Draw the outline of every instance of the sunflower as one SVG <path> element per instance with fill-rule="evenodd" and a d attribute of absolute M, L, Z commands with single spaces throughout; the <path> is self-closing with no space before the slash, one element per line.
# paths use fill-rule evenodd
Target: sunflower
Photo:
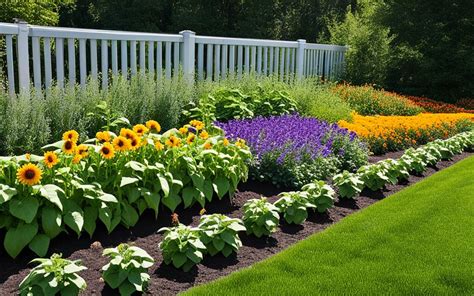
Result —
<path fill-rule="evenodd" d="M 165 144 L 169 147 L 177 147 L 181 146 L 181 140 L 175 136 L 173 134 L 170 138 L 165 141 Z"/>
<path fill-rule="evenodd" d="M 186 140 L 187 144 L 190 144 L 195 140 L 196 136 L 194 133 L 189 133 L 189 134 Z"/>
<path fill-rule="evenodd" d="M 144 125 L 142 124 L 138 124 L 133 127 L 133 130 L 137 135 L 142 136 L 150 130 Z"/>
<path fill-rule="evenodd" d="M 203 130 L 200 134 L 200 138 L 206 140 L 204 139 L 208 139 L 209 135 L 208 132 L 207 132 Z"/>
<path fill-rule="evenodd" d="M 188 132 L 188 128 L 184 126 L 180 128 L 179 131 L 180 134 L 184 135 Z"/>
<path fill-rule="evenodd" d="M 65 140 L 64 145 L 63 143 L 62 151 L 66 154 L 70 154 L 68 155 L 74 154 L 76 147 L 76 143 L 74 141 L 70 140 Z"/>
<path fill-rule="evenodd" d="M 204 127 L 204 123 L 198 120 L 192 120 L 191 119 L 190 124 L 198 130 L 202 130 Z"/>
<path fill-rule="evenodd" d="M 212 144 L 210 142 L 206 142 L 204 145 L 204 149 L 211 149 L 212 148 Z"/>
<path fill-rule="evenodd" d="M 87 145 L 83 144 L 82 144 L 78 146 L 77 145 L 76 152 L 77 154 L 81 156 L 81 158 L 84 158 L 88 156 L 89 154 L 89 147 Z"/>
<path fill-rule="evenodd" d="M 79 139 L 79 135 L 77 131 L 73 130 L 66 131 L 68 132 L 63 133 L 63 140 L 65 141 L 69 140 L 75 143 L 77 143 L 78 139 Z"/>
<path fill-rule="evenodd" d="M 100 131 L 96 133 L 96 138 L 99 142 L 103 143 L 106 142 L 110 142 L 111 140 L 111 136 L 109 132 L 107 131 Z"/>
<path fill-rule="evenodd" d="M 54 166 L 59 163 L 58 157 L 56 153 L 52 151 L 47 151 L 49 152 L 44 153 L 44 157 L 43 161 L 48 168 L 52 168 Z"/>
<path fill-rule="evenodd" d="M 120 136 L 124 137 L 128 139 L 132 139 L 134 137 L 138 135 L 133 131 L 133 130 L 125 128 L 122 128 L 120 132 Z"/>
<path fill-rule="evenodd" d="M 113 145 L 115 150 L 120 151 L 125 151 L 130 149 L 131 147 L 131 141 L 127 138 L 123 136 L 119 136 L 113 140 Z"/>
<path fill-rule="evenodd" d="M 82 157 L 80 154 L 75 154 L 72 161 L 74 164 L 77 164 L 81 161 Z"/>
<path fill-rule="evenodd" d="M 106 141 L 99 151 L 102 157 L 106 159 L 110 159 L 114 157 L 115 153 L 115 151 L 113 145 L 107 142 Z"/>
<path fill-rule="evenodd" d="M 228 146 L 230 142 L 229 141 L 227 138 L 224 138 L 223 143 L 224 146 Z"/>
<path fill-rule="evenodd" d="M 139 148 L 141 145 L 141 138 L 137 136 L 134 136 L 134 137 L 130 139 L 131 148 L 129 149 L 134 150 L 135 150 Z"/>
<path fill-rule="evenodd" d="M 164 149 L 164 145 L 159 141 L 157 141 L 156 140 L 155 145 L 156 150 L 160 151 Z"/>
<path fill-rule="evenodd" d="M 17 178 L 21 184 L 26 185 L 32 186 L 40 182 L 42 175 L 42 171 L 38 166 L 34 164 L 28 163 L 19 168 L 17 172 Z"/>
<path fill-rule="evenodd" d="M 159 132 L 161 131 L 161 127 L 159 123 L 158 122 L 153 120 L 150 120 L 146 122 L 146 127 L 150 130 L 156 130 L 154 131 Z"/>

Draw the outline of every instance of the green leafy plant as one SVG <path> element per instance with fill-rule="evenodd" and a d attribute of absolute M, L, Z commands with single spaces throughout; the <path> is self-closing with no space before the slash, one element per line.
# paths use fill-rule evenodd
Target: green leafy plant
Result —
<path fill-rule="evenodd" d="M 307 219 L 308 215 L 307 208 L 315 208 L 316 206 L 308 201 L 308 193 L 304 191 L 297 192 L 293 191 L 294 192 L 284 192 L 279 194 L 280 197 L 274 204 L 278 209 L 283 216 L 287 223 L 292 224 L 301 224 Z"/>
<path fill-rule="evenodd" d="M 162 240 L 159 244 L 159 248 L 161 249 L 163 255 L 164 263 L 168 265 L 172 263 L 175 268 L 181 268 L 185 271 L 189 271 L 193 266 L 199 263 L 203 260 L 203 254 L 206 250 L 206 247 L 200 239 L 200 230 L 197 228 L 192 228 L 179 223 L 177 226 L 169 228 L 162 228 L 157 232 L 164 232 L 164 236 Z"/>
<path fill-rule="evenodd" d="M 121 117 L 119 113 L 112 110 L 108 104 L 106 100 L 102 100 L 95 106 L 95 110 L 87 114 L 87 116 L 91 117 L 105 125 L 100 128 L 107 131 L 109 131 L 112 129 L 116 130 L 120 127 L 131 125 L 127 118 Z"/>
<path fill-rule="evenodd" d="M 338 174 L 333 177 L 333 184 L 338 187 L 339 191 L 339 196 L 342 198 L 349 198 L 356 199 L 358 194 L 362 191 L 364 184 L 358 175 L 354 173 L 351 173 L 347 171 L 343 171 L 343 172 Z"/>
<path fill-rule="evenodd" d="M 251 156 L 248 147 L 241 141 L 232 141 L 224 137 L 217 127 L 213 132 L 203 130 L 203 123 L 195 121 L 179 129 L 172 129 L 161 134 L 159 123 L 150 120 L 146 125 L 136 125 L 133 129 L 121 129 L 120 134 L 104 131 L 99 132 L 95 138 L 79 143 L 80 135 L 74 131 L 65 132 L 63 138 L 73 137 L 74 141 L 64 139 L 43 147 L 46 151 L 44 156 L 26 155 L 0 158 L 0 228 L 5 249 L 12 258 L 17 257 L 24 248 L 28 247 L 40 257 L 46 255 L 51 240 L 62 232 L 72 232 L 79 236 L 86 231 L 91 237 L 100 222 L 111 232 L 120 224 L 128 228 L 134 226 L 146 210 L 152 210 L 157 218 L 162 204 L 173 212 L 179 206 L 186 208 L 198 203 L 203 207 L 214 199 L 233 195 L 240 181 L 247 178 L 248 170 L 247 163 Z M 129 144 L 125 149 L 118 146 L 119 141 Z M 72 147 L 69 151 L 64 147 L 66 142 Z M 26 173 L 34 178 L 30 180 Z"/>
<path fill-rule="evenodd" d="M 85 280 L 76 273 L 88 269 L 82 265 L 80 260 L 70 261 L 72 260 L 63 259 L 60 254 L 54 254 L 48 259 L 37 258 L 31 261 L 33 263 L 39 263 L 39 265 L 33 268 L 27 276 L 19 285 L 19 289 L 20 295 L 33 295 L 37 296 L 58 295 L 78 295 L 80 291 L 84 291 L 87 286 Z"/>
<path fill-rule="evenodd" d="M 250 118 L 258 116 L 267 116 L 289 114 L 297 111 L 297 106 L 295 100 L 291 98 L 287 92 L 281 90 L 269 89 L 257 85 L 256 89 L 247 94 L 236 88 L 228 87 L 222 87 L 208 94 L 202 96 L 198 102 L 191 102 L 181 111 L 185 122 L 191 119 L 196 119 L 204 121 L 206 125 L 210 125 L 215 121 L 227 121 L 231 119 L 239 119 Z"/>
<path fill-rule="evenodd" d="M 246 202 L 243 207 L 244 214 L 243 217 L 244 224 L 247 230 L 247 234 L 252 234 L 258 237 L 271 235 L 271 233 L 275 232 L 278 226 L 280 217 L 278 212 L 278 208 L 272 204 L 268 202 L 266 198 L 262 197 L 261 199 L 251 199 Z"/>
<path fill-rule="evenodd" d="M 226 257 L 227 257 L 234 252 L 237 252 L 242 245 L 241 241 L 238 235 L 238 232 L 247 230 L 246 229 L 241 220 L 236 218 L 230 218 L 221 214 L 214 214 L 210 215 L 202 215 L 198 228 L 200 232 L 200 237 L 210 255 L 213 256 L 221 252 Z"/>
<path fill-rule="evenodd" d="M 360 177 L 360 179 L 364 182 L 364 186 L 368 188 L 373 191 L 376 191 L 382 189 L 386 183 L 390 181 L 388 175 L 387 177 L 387 172 L 386 168 L 382 165 L 378 164 L 372 164 L 370 165 L 362 166 L 357 172 Z"/>
<path fill-rule="evenodd" d="M 144 292 L 148 284 L 150 277 L 147 271 L 154 263 L 154 259 L 145 251 L 138 247 L 123 243 L 115 248 L 108 248 L 103 251 L 103 255 L 110 258 L 110 262 L 105 265 L 102 269 L 102 278 L 113 290 L 118 288 L 120 295 L 132 295 L 135 291 Z"/>
<path fill-rule="evenodd" d="M 307 184 L 302 187 L 302 190 L 308 192 L 308 198 L 309 202 L 315 205 L 317 211 L 321 213 L 332 207 L 334 204 L 335 197 L 335 193 L 333 189 L 327 184 L 323 181 L 314 181 L 314 182 Z"/>
<path fill-rule="evenodd" d="M 425 171 L 426 169 L 427 164 L 424 160 L 424 158 L 420 152 L 412 148 L 408 148 L 402 156 L 401 159 L 403 161 L 410 164 L 409 168 L 409 171 L 414 171 L 417 173 L 421 173 Z"/>
<path fill-rule="evenodd" d="M 390 183 L 395 184 L 397 184 L 399 180 L 406 180 L 408 179 L 410 175 L 408 169 L 407 171 L 408 164 L 400 160 L 388 159 L 378 162 L 378 164 L 384 167 L 386 171 L 386 175 L 388 178 Z"/>

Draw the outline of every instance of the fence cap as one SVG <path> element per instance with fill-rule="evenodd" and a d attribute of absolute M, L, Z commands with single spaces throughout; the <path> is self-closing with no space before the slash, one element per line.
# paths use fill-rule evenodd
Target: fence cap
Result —
<path fill-rule="evenodd" d="M 297 42 L 300 43 L 306 43 L 306 39 L 297 39 Z"/>
<path fill-rule="evenodd" d="M 183 35 L 186 34 L 190 34 L 194 35 L 197 34 L 193 31 L 189 30 L 185 30 L 181 31 L 178 33 Z"/>

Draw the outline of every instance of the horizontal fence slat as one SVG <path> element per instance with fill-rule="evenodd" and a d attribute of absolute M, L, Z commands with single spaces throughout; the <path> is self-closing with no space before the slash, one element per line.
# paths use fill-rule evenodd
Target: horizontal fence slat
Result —
<path fill-rule="evenodd" d="M 124 78 L 129 78 L 128 73 L 134 74 L 149 72 L 153 74 L 153 78 L 160 79 L 162 74 L 169 78 L 177 76 L 185 59 L 190 60 L 183 69 L 187 73 L 196 73 L 195 79 L 219 80 L 236 74 L 239 79 L 243 73 L 255 73 L 259 75 L 275 75 L 280 80 L 307 77 L 322 76 L 326 79 L 339 79 L 344 70 L 344 54 L 349 47 L 340 45 L 307 43 L 304 39 L 293 41 L 207 36 L 197 36 L 194 32 L 184 31 L 179 34 L 163 34 L 119 31 L 36 26 L 23 23 L 18 24 L 0 23 L 0 35 L 6 36 L 8 83 L 10 93 L 16 92 L 15 81 L 17 75 L 21 85 L 27 85 L 31 75 L 35 88 L 49 88 L 55 78 L 59 87 L 64 87 L 66 66 L 68 71 L 67 78 L 70 85 L 74 85 L 78 73 L 80 85 L 84 86 L 89 74 L 93 80 L 101 77 L 103 89 L 108 87 L 109 70 L 114 78 L 120 70 Z M 18 74 L 13 66 L 19 64 L 18 60 L 32 62 L 33 67 L 29 68 L 24 62 Z M 21 46 L 13 50 L 14 35 L 21 39 Z M 55 59 L 55 72 L 52 68 L 51 58 Z M 186 39 L 184 34 L 191 34 L 192 38 Z M 55 47 L 54 58 L 51 51 L 51 47 Z M 64 40 L 68 41 L 65 54 Z M 197 48 L 195 52 L 184 52 Z M 33 44 L 28 47 L 28 39 Z M 99 41 L 101 48 L 96 48 Z M 101 75 L 99 76 L 99 61 Z M 78 62 L 79 69 L 75 69 Z"/>

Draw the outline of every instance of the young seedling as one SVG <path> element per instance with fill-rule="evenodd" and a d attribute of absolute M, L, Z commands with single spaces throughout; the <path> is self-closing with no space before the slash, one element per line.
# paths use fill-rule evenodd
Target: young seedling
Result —
<path fill-rule="evenodd" d="M 360 179 L 360 178 L 357 174 L 351 173 L 347 171 L 343 171 L 342 173 L 338 174 L 333 177 L 333 181 L 334 185 L 338 187 L 339 191 L 339 196 L 342 198 L 352 199 L 356 199 L 358 194 L 363 190 L 364 184 Z"/>
<path fill-rule="evenodd" d="M 303 191 L 299 192 L 284 192 L 279 195 L 280 199 L 276 201 L 274 205 L 278 208 L 279 212 L 284 215 L 283 216 L 287 223 L 292 224 L 301 224 L 307 219 L 308 215 L 307 208 L 315 208 L 316 206 L 308 201 L 308 193 Z"/>
<path fill-rule="evenodd" d="M 335 193 L 333 189 L 323 181 L 316 181 L 306 185 L 301 188 L 308 193 L 308 198 L 309 202 L 315 205 L 317 211 L 321 213 L 325 212 L 326 210 L 330 208 L 334 205 Z"/>
<path fill-rule="evenodd" d="M 112 260 L 102 268 L 102 277 L 107 284 L 113 289 L 118 289 L 121 296 L 126 296 L 131 295 L 137 291 L 142 292 L 146 289 L 150 277 L 148 273 L 148 268 L 154 264 L 154 260 L 147 252 L 140 248 L 123 243 L 115 248 L 108 248 L 103 251 L 103 256 L 107 256 Z"/>
<path fill-rule="evenodd" d="M 246 202 L 243 207 L 244 213 L 243 220 L 245 226 L 247 230 L 247 234 L 252 234 L 258 237 L 271 235 L 271 233 L 275 232 L 278 226 L 280 217 L 278 213 L 278 208 L 272 204 L 268 202 L 266 198 L 262 198 L 260 199 L 251 199 Z"/>
<path fill-rule="evenodd" d="M 39 265 L 33 268 L 24 280 L 20 283 L 19 288 L 20 295 L 24 296 L 37 295 L 78 295 L 80 291 L 85 290 L 87 286 L 85 280 L 76 273 L 88 269 L 82 265 L 80 260 L 73 261 L 62 258 L 62 254 L 54 254 L 48 259 L 38 258 L 31 261 L 33 263 L 39 263 Z"/>
<path fill-rule="evenodd" d="M 241 241 L 238 235 L 238 232 L 247 230 L 243 224 L 242 220 L 234 218 L 230 218 L 221 214 L 214 214 L 210 215 L 202 215 L 199 227 L 201 240 L 206 247 L 210 255 L 213 256 L 221 252 L 226 257 L 227 257 L 234 252 L 237 252 L 242 245 Z"/>

